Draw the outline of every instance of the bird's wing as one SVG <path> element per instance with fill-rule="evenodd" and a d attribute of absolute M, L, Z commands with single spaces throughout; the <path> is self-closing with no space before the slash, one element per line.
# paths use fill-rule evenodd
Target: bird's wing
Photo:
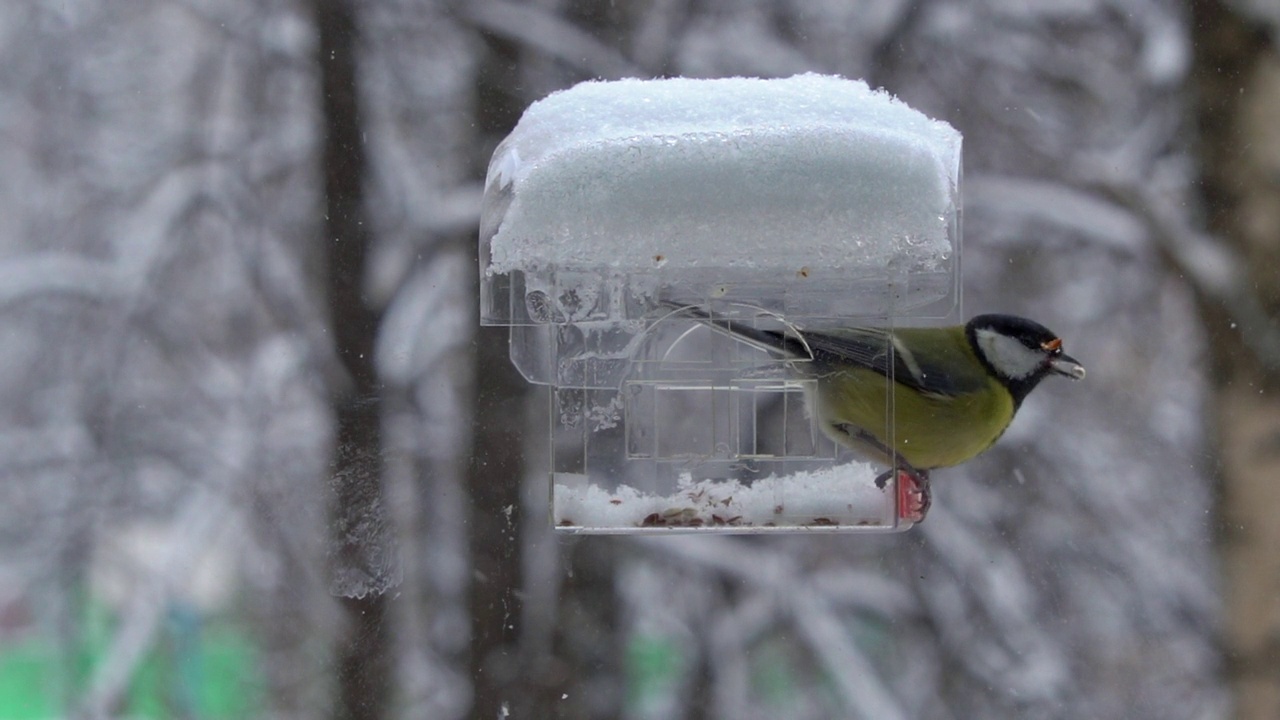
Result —
<path fill-rule="evenodd" d="M 842 362 L 851 363 L 867 368 L 928 395 L 949 396 L 980 390 L 986 382 L 985 370 L 968 349 L 962 328 L 901 329 L 894 332 L 881 328 L 850 328 L 826 332 L 803 332 L 804 337 L 817 362 L 836 367 Z M 913 348 L 928 348 L 928 353 L 912 352 Z"/>
<path fill-rule="evenodd" d="M 849 364 L 867 368 L 927 395 L 947 397 L 981 390 L 988 380 L 984 368 L 973 355 L 962 327 L 942 328 L 905 328 L 894 331 L 877 327 L 844 328 L 822 331 L 783 332 L 756 328 L 717 317 L 697 306 L 664 303 L 674 314 L 699 321 L 768 352 L 795 359 L 812 357 L 818 365 L 834 368 Z M 911 351 L 911 347 L 929 349 L 928 355 Z"/>

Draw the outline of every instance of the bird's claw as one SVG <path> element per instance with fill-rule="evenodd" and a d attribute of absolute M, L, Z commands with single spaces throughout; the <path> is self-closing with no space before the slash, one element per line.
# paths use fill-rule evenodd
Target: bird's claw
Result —
<path fill-rule="evenodd" d="M 896 473 L 897 511 L 899 519 L 917 523 L 922 522 L 931 506 L 931 493 L 928 472 L 904 468 L 895 468 L 878 475 L 874 482 L 877 488 L 883 490 L 887 485 L 889 479 Z"/>

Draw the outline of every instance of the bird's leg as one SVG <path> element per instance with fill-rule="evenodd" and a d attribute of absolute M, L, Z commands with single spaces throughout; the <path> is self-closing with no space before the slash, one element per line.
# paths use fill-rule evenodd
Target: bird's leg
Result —
<path fill-rule="evenodd" d="M 897 474 L 898 510 L 900 518 L 917 523 L 922 522 L 931 505 L 931 492 L 928 470 L 919 470 L 915 468 L 897 453 L 893 451 L 868 432 L 846 423 L 834 423 L 833 427 L 853 440 L 873 448 L 892 460 L 892 467 L 877 477 L 874 482 L 877 488 L 882 490 L 886 487 L 888 480 Z"/>
<path fill-rule="evenodd" d="M 928 471 L 921 471 L 902 469 L 899 476 L 898 497 L 899 516 L 914 523 L 922 522 L 931 506 L 931 490 Z"/>
<path fill-rule="evenodd" d="M 875 481 L 877 487 L 883 489 L 891 477 L 897 476 L 897 505 L 900 518 L 916 523 L 923 521 L 931 505 L 931 490 L 928 470 L 917 470 L 905 463 L 900 463 L 898 467 L 889 469 L 877 477 Z"/>

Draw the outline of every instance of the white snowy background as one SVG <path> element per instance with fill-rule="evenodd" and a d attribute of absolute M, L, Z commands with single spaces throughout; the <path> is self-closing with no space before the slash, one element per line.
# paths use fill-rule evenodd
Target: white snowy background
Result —
<path fill-rule="evenodd" d="M 165 646 L 174 606 L 232 625 L 254 643 L 262 717 L 543 718 L 1217 718 L 1231 715 L 1224 662 L 1206 340 L 1194 279 L 1218 266 L 1169 262 L 1203 233 L 1190 90 L 1194 34 L 1186 6 L 1167 0 L 1095 0 L 1073 3 L 936 0 L 578 0 L 315 0 L 64 0 L 0 5 L 0 654 L 26 641 L 50 648 L 49 692 L 69 716 L 114 717 L 142 660 Z M 476 326 L 475 249 L 482 177 L 491 152 L 531 101 L 590 77 L 789 75 L 807 70 L 867 79 L 965 134 L 964 287 L 966 312 L 1015 311 L 1053 327 L 1090 371 L 1084 384 L 1052 383 L 1035 392 L 998 448 L 965 467 L 936 473 L 934 505 L 926 523 L 900 536 L 567 538 L 551 534 L 545 497 L 525 481 L 545 465 L 546 397 L 511 370 L 504 331 Z M 345 169 L 324 165 L 320 32 L 335 4 L 352 10 L 364 189 L 369 248 L 363 267 L 336 267 L 363 282 L 363 301 L 379 315 L 375 355 L 382 434 L 376 476 L 328 477 L 368 448 L 336 447 L 335 396 L 345 387 L 330 323 L 347 309 L 325 302 L 330 247 L 349 239 L 325 237 L 324 182 Z M 104 654 L 82 673 L 83 610 L 92 601 L 116 617 Z M 331 509 L 332 483 L 370 483 L 371 499 L 354 514 Z M 351 681 L 353 656 L 375 663 L 382 685 Z"/>

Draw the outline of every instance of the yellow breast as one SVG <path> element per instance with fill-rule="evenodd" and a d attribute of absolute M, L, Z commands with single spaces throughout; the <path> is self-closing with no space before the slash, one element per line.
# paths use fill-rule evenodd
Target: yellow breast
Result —
<path fill-rule="evenodd" d="M 823 430 L 837 442 L 879 462 L 891 464 L 883 449 L 890 447 L 915 468 L 921 470 L 955 465 L 966 461 L 986 450 L 1000 437 L 1014 416 L 1015 408 L 1011 395 L 993 379 L 988 392 L 966 394 L 958 397 L 940 397 L 921 394 L 896 383 L 871 370 L 852 369 L 817 378 L 817 385 L 810 397 L 810 406 Z M 874 438 L 874 443 L 861 443 L 849 428 L 854 428 Z"/>

